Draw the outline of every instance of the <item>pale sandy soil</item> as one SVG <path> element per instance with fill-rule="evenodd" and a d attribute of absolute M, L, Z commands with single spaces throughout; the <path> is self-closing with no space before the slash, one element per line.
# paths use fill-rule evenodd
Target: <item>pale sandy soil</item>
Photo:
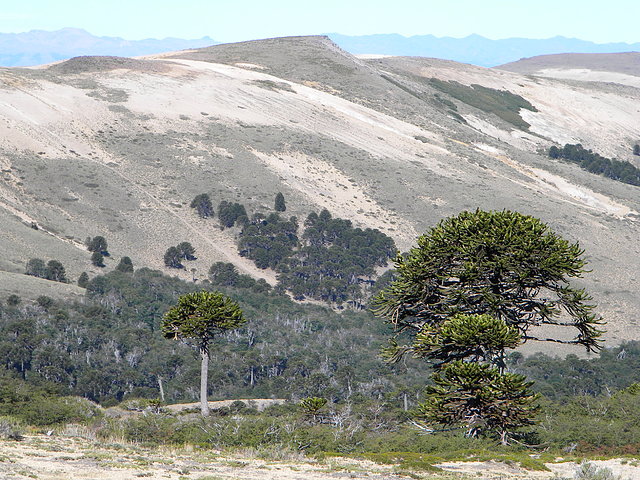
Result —
<path fill-rule="evenodd" d="M 540 76 L 561 79 L 595 82 L 615 83 L 640 88 L 640 77 L 617 72 L 606 72 L 580 68 L 568 69 L 547 68 L 537 71 L 535 75 Z"/>
<path fill-rule="evenodd" d="M 282 399 L 251 399 L 249 400 L 240 400 L 249 406 L 261 411 L 270 406 L 275 405 L 284 404 L 288 400 Z M 200 409 L 200 402 L 195 402 L 193 403 L 187 403 L 167 405 L 162 408 L 173 412 L 178 412 L 191 409 Z M 209 407 L 212 409 L 227 407 L 239 400 L 222 400 L 220 401 L 209 401 Z"/>
<path fill-rule="evenodd" d="M 181 480 L 326 480 L 361 478 L 373 480 L 405 479 L 410 478 L 428 480 L 550 480 L 554 478 L 571 479 L 579 465 L 573 462 L 550 463 L 546 472 L 524 470 L 516 466 L 493 461 L 483 462 L 449 462 L 438 465 L 444 472 L 439 473 L 399 470 L 397 466 L 344 458 L 334 458 L 315 460 L 294 452 L 271 452 L 265 456 L 249 449 L 233 453 L 191 447 L 177 448 L 158 447 L 152 448 L 120 442 L 114 443 L 97 441 L 79 429 L 76 435 L 29 435 L 21 442 L 0 440 L 0 479 L 81 480 L 133 480 L 139 478 Z M 640 467 L 637 461 L 613 459 L 590 462 L 599 467 L 606 467 L 624 480 L 640 478 Z"/>
<path fill-rule="evenodd" d="M 549 472 L 531 471 L 524 472 L 516 467 L 497 462 L 453 462 L 437 465 L 447 472 L 457 472 L 470 478 L 489 479 L 533 479 L 545 480 L 557 478 L 564 479 L 573 479 L 579 464 L 572 462 L 546 463 Z M 640 478 L 640 466 L 637 461 L 616 459 L 608 460 L 594 460 L 588 462 L 600 469 L 605 468 L 609 469 L 616 480 L 634 480 Z"/>
<path fill-rule="evenodd" d="M 30 436 L 21 442 L 9 441 L 0 441 L 0 478 L 4 480 L 14 479 L 67 480 L 131 480 L 139 478 L 178 480 L 318 480 L 364 478 L 375 480 L 409 478 L 404 475 L 395 474 L 393 466 L 381 465 L 362 461 L 343 459 L 333 459 L 321 462 L 308 460 L 296 454 L 283 454 L 282 459 L 264 460 L 249 452 L 234 455 L 215 451 L 187 448 L 144 448 L 139 446 L 96 442 L 78 437 Z"/>

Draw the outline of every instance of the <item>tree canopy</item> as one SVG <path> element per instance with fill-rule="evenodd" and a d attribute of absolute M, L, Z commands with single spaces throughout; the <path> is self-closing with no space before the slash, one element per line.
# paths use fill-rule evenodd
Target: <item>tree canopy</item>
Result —
<path fill-rule="evenodd" d="M 127 256 L 123 256 L 120 261 L 116 267 L 116 270 L 125 273 L 131 273 L 134 271 L 134 267 L 131 258 Z"/>
<path fill-rule="evenodd" d="M 589 351 L 599 350 L 602 319 L 593 313 L 594 306 L 585 290 L 571 286 L 568 279 L 581 277 L 585 270 L 584 253 L 578 243 L 570 243 L 551 231 L 548 226 L 536 218 L 511 211 L 491 212 L 477 210 L 446 219 L 418 239 L 418 245 L 407 254 L 396 258 L 396 279 L 375 298 L 375 312 L 385 317 L 400 331 L 426 332 L 458 313 L 474 314 L 483 313 L 504 321 L 508 326 L 517 328 L 523 340 L 539 340 L 582 345 Z M 552 325 L 575 330 L 575 338 L 568 340 L 539 337 L 533 330 L 539 325 Z"/>
<path fill-rule="evenodd" d="M 286 211 L 286 205 L 284 195 L 280 192 L 278 192 L 275 197 L 274 205 L 274 209 L 278 212 L 282 212 Z"/>
<path fill-rule="evenodd" d="M 214 216 L 214 212 L 211 200 L 209 194 L 203 193 L 196 196 L 191 202 L 190 207 L 196 209 L 198 215 L 202 218 L 206 218 Z"/>
<path fill-rule="evenodd" d="M 108 249 L 108 245 L 107 241 L 104 236 L 96 236 L 92 238 L 87 238 L 87 247 L 90 252 L 96 252 L 101 254 L 104 256 L 109 256 Z"/>

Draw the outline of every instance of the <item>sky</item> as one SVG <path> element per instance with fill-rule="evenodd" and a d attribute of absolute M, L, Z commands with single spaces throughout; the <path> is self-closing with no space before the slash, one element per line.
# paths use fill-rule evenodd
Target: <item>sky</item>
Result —
<path fill-rule="evenodd" d="M 548 38 L 559 35 L 602 43 L 619 42 L 640 43 L 640 0 L 435 0 L 270 0 L 0 0 L 0 33 L 18 33 L 33 30 L 55 30 L 67 27 L 82 28 L 95 35 L 121 37 L 129 40 L 172 37 L 192 39 L 208 36 L 217 41 L 229 42 L 281 36 L 332 33 L 359 35 L 382 33 L 397 33 L 405 36 L 424 35 L 459 37 L 476 34 L 493 39 L 517 37 L 532 38 Z"/>

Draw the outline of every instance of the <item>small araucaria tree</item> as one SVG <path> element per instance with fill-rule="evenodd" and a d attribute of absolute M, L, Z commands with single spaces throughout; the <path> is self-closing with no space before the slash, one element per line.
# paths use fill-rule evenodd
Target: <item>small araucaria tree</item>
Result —
<path fill-rule="evenodd" d="M 246 321 L 238 304 L 222 293 L 216 292 L 201 291 L 180 296 L 177 303 L 165 313 L 161 326 L 162 333 L 167 338 L 184 340 L 198 348 L 201 356 L 201 411 L 203 416 L 209 415 L 207 391 L 210 344 L 214 338 L 223 334 L 227 331 L 241 327 Z"/>
<path fill-rule="evenodd" d="M 581 277 L 586 263 L 580 246 L 564 240 L 538 219 L 511 211 L 491 212 L 477 210 L 446 219 L 418 240 L 418 246 L 396 260 L 396 279 L 375 298 L 375 313 L 387 318 L 398 333 L 409 333 L 413 341 L 407 345 L 398 345 L 394 339 L 385 353 L 390 360 L 397 360 L 407 353 L 434 362 L 436 371 L 432 388 L 423 407 L 423 419 L 429 423 L 465 425 L 470 436 L 485 434 L 500 437 L 503 443 L 517 427 L 528 425 L 535 410 L 530 385 L 523 377 L 504 373 L 504 351 L 527 341 L 536 340 L 582 345 L 589 351 L 598 351 L 602 320 L 594 314 L 590 296 L 582 289 L 571 287 L 569 278 Z M 541 326 L 549 326 L 574 332 L 574 336 L 541 337 L 536 330 Z M 472 402 L 491 399 L 493 404 L 486 408 Z M 501 393 L 500 385 L 510 385 L 511 397 Z M 501 425 L 490 419 L 496 415 L 506 417 Z"/>
<path fill-rule="evenodd" d="M 202 218 L 206 218 L 214 216 L 214 212 L 211 200 L 209 195 L 205 193 L 196 196 L 191 202 L 190 207 L 196 209 L 198 215 Z"/>

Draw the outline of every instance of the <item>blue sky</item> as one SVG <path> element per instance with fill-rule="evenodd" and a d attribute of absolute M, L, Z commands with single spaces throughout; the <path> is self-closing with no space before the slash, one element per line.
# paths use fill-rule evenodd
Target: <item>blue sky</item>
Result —
<path fill-rule="evenodd" d="M 16 33 L 35 29 L 54 30 L 66 27 L 83 28 L 95 35 L 120 37 L 131 39 L 175 37 L 196 38 L 207 36 L 219 41 L 227 42 L 288 35 L 305 35 L 335 32 L 350 35 L 382 33 L 398 33 L 406 36 L 431 34 L 437 36 L 462 37 L 474 33 L 493 39 L 514 37 L 545 38 L 561 35 L 602 43 L 613 42 L 640 43 L 640 0 L 581 0 L 384 0 L 340 0 L 246 0 L 29 0 L 0 0 L 0 33 Z"/>

